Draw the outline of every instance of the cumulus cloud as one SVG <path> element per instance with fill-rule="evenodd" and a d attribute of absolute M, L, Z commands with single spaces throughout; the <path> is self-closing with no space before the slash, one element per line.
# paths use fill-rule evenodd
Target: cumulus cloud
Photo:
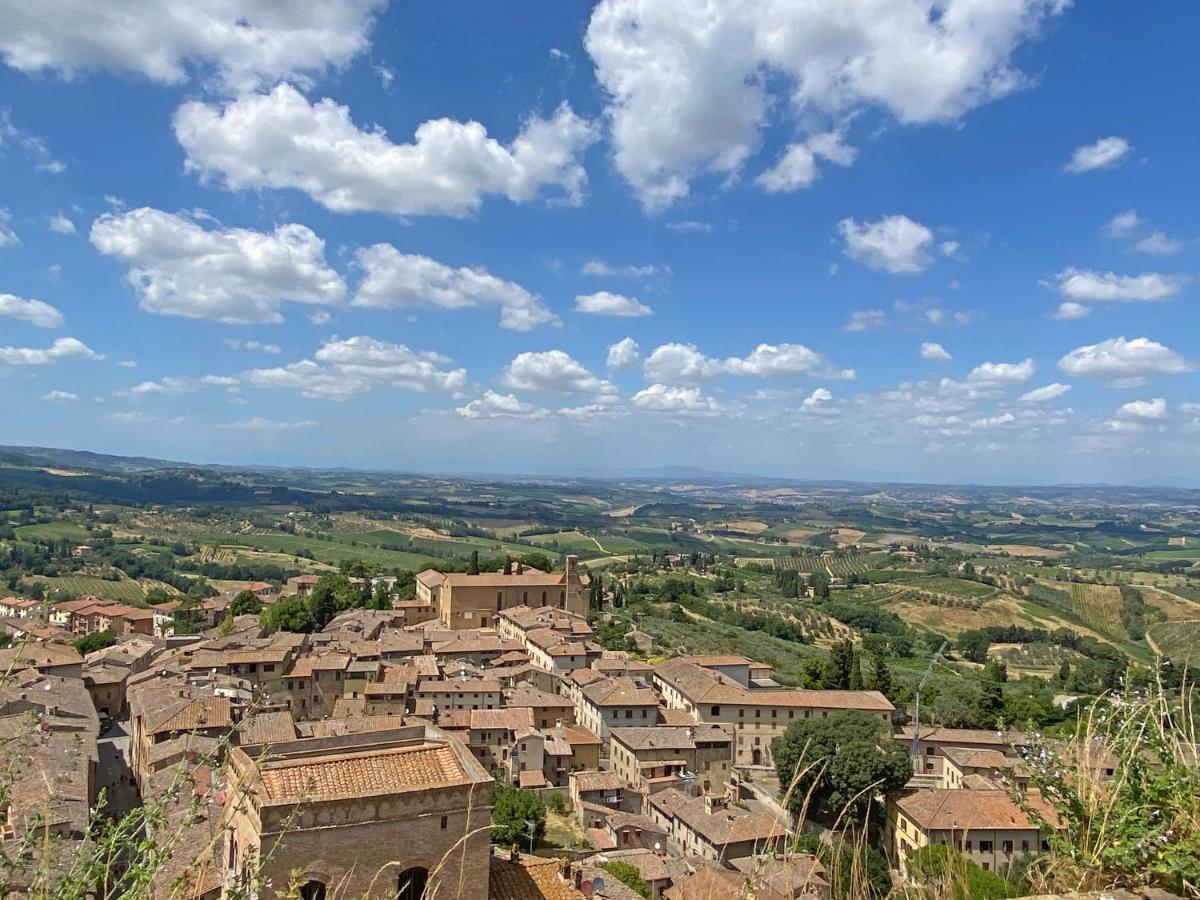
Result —
<path fill-rule="evenodd" d="M 812 185 L 819 176 L 818 161 L 823 160 L 845 167 L 854 164 L 858 150 L 843 143 L 841 134 L 837 132 L 827 132 L 810 136 L 806 141 L 789 145 L 774 166 L 757 177 L 755 182 L 765 190 L 772 193 L 792 192 Z"/>
<path fill-rule="evenodd" d="M 619 317 L 639 317 L 651 315 L 653 311 L 650 307 L 642 303 L 638 299 L 606 291 L 601 291 L 590 294 L 575 296 L 575 311 L 586 314 Z"/>
<path fill-rule="evenodd" d="M 214 428 L 229 430 L 256 431 L 287 431 L 300 430 L 315 427 L 320 423 L 309 419 L 292 421 L 272 419 L 259 416 L 243 420 L 216 424 Z"/>
<path fill-rule="evenodd" d="M 1133 151 L 1133 145 L 1123 137 L 1110 136 L 1098 140 L 1092 144 L 1083 145 L 1075 149 L 1070 160 L 1064 167 L 1065 171 L 1075 174 L 1116 167 L 1126 160 Z"/>
<path fill-rule="evenodd" d="M 823 410 L 833 399 L 833 394 L 827 388 L 816 388 L 811 394 L 802 401 L 801 406 L 802 410 L 812 412 Z"/>
<path fill-rule="evenodd" d="M 56 389 L 49 392 L 42 397 L 42 400 L 54 402 L 75 401 L 79 399 L 79 395 L 75 393 Z"/>
<path fill-rule="evenodd" d="M 637 365 L 640 361 L 639 347 L 636 341 L 629 336 L 607 347 L 607 353 L 606 364 L 609 369 L 618 369 L 631 368 Z"/>
<path fill-rule="evenodd" d="M 716 377 L 723 370 L 720 360 L 707 357 L 694 345 L 673 342 L 656 347 L 645 360 L 643 370 L 648 381 L 675 385 L 696 382 Z"/>
<path fill-rule="evenodd" d="M 1183 374 L 1193 369 L 1182 356 L 1162 344 L 1144 337 L 1129 339 L 1121 336 L 1090 345 L 1081 346 L 1064 355 L 1059 361 L 1059 368 L 1068 374 L 1080 377 L 1099 377 L 1112 380 L 1135 379 L 1154 374 Z"/>
<path fill-rule="evenodd" d="M 1124 237 L 1130 235 L 1142 224 L 1142 220 L 1135 209 L 1130 209 L 1117 214 L 1104 225 L 1103 232 L 1110 237 Z"/>
<path fill-rule="evenodd" d="M 856 310 L 851 312 L 850 318 L 841 330 L 848 332 L 861 332 L 881 328 L 886 324 L 887 318 L 886 314 L 883 310 L 872 309 L 868 310 Z"/>
<path fill-rule="evenodd" d="M 505 368 L 501 380 L 505 386 L 520 390 L 573 394 L 612 395 L 616 393 L 615 387 L 608 381 L 598 378 L 579 362 L 561 349 L 539 352 L 524 352 L 517 355 Z"/>
<path fill-rule="evenodd" d="M 49 348 L 0 347 L 0 362 L 16 365 L 47 365 L 63 359 L 79 359 L 91 361 L 103 360 L 104 356 L 95 352 L 81 341 L 73 337 L 57 338 Z"/>
<path fill-rule="evenodd" d="M 422 255 L 404 254 L 390 244 L 381 243 L 357 250 L 356 261 L 365 273 L 352 302 L 353 306 L 376 308 L 418 307 L 444 309 L 455 309 L 489 306 L 500 307 L 500 327 L 523 332 L 539 325 L 559 322 L 558 317 L 545 306 L 541 298 L 515 283 L 500 278 L 479 267 L 452 267 Z"/>
<path fill-rule="evenodd" d="M 631 400 L 633 406 L 640 410 L 662 413 L 668 413 L 699 416 L 715 416 L 722 411 L 721 405 L 713 398 L 703 395 L 699 387 L 687 387 L 655 383 L 636 393 Z"/>
<path fill-rule="evenodd" d="M 504 196 L 514 203 L 528 203 L 549 190 L 558 202 L 577 204 L 582 199 L 587 177 L 579 157 L 598 137 L 598 129 L 563 103 L 548 120 L 531 115 L 510 145 L 500 144 L 478 121 L 460 122 L 445 118 L 426 121 L 417 128 L 414 143 L 396 144 L 379 128 L 363 130 L 352 121 L 349 109 L 328 98 L 312 103 L 291 85 L 280 84 L 267 94 L 245 94 L 221 107 L 195 100 L 184 103 L 174 115 L 175 135 L 187 154 L 186 167 L 204 178 L 220 178 L 230 190 L 273 188 L 300 190 L 328 209 L 341 213 L 373 211 L 403 216 L 424 215 L 470 216 L 488 195 Z"/>
<path fill-rule="evenodd" d="M 935 238 L 929 228 L 903 215 L 890 215 L 874 222 L 858 222 L 850 218 L 840 220 L 838 228 L 843 238 L 845 255 L 873 269 L 893 274 L 918 274 L 933 264 L 933 258 L 929 251 Z"/>
<path fill-rule="evenodd" d="M 55 72 L 69 79 L 92 69 L 137 75 L 162 84 L 179 84 L 193 71 L 214 76 L 227 89 L 241 91 L 282 79 L 304 79 L 330 68 L 341 68 L 367 47 L 369 29 L 384 0 L 344 0 L 334 3 L 312 3 L 307 0 L 282 0 L 250 6 L 237 0 L 155 0 L 151 2 L 95 3 L 84 0 L 61 0 L 53 4 L 0 0 L 0 56 L 7 65 L 28 73 Z"/>
<path fill-rule="evenodd" d="M 920 353 L 921 358 L 930 361 L 942 363 L 952 361 L 952 356 L 940 343 L 934 342 L 925 342 L 921 344 Z"/>
<path fill-rule="evenodd" d="M 1177 295 L 1189 281 L 1186 276 L 1149 272 L 1136 275 L 1120 275 L 1110 271 L 1104 272 L 1068 267 L 1057 274 L 1059 292 L 1065 297 L 1077 302 L 1151 302 L 1165 300 Z"/>
<path fill-rule="evenodd" d="M 747 357 L 733 357 L 726 359 L 723 365 L 724 371 L 736 375 L 763 377 L 801 375 L 807 375 L 844 380 L 855 379 L 854 369 L 837 370 L 819 353 L 803 345 L 786 343 L 774 345 L 764 343 L 758 345 Z"/>
<path fill-rule="evenodd" d="M 102 215 L 91 226 L 90 241 L 102 253 L 121 260 L 130 266 L 126 279 L 137 294 L 141 307 L 149 312 L 240 324 L 282 322 L 281 307 L 285 301 L 310 304 L 337 304 L 344 298 L 346 287 L 341 277 L 324 260 L 324 241 L 308 228 L 298 224 L 281 225 L 267 233 L 242 228 L 206 227 L 196 218 L 145 207 L 129 211 Z"/>
<path fill-rule="evenodd" d="M 1155 230 L 1134 243 L 1133 249 L 1146 254 L 1163 256 L 1176 254 L 1184 247 L 1183 242 L 1169 236 L 1163 230 Z"/>
<path fill-rule="evenodd" d="M 1057 308 L 1051 317 L 1057 320 L 1064 321 L 1076 320 L 1088 317 L 1091 313 L 1091 307 L 1085 305 L 1074 301 L 1063 301 Z"/>
<path fill-rule="evenodd" d="M 1016 363 L 1001 363 L 985 362 L 974 368 L 966 377 L 969 382 L 998 385 L 1003 384 L 1013 384 L 1027 381 L 1035 374 L 1036 367 L 1032 358 L 1028 358 Z"/>
<path fill-rule="evenodd" d="M 607 98 L 616 167 L 648 210 L 660 210 L 688 195 L 692 181 L 703 174 L 736 175 L 759 145 L 761 132 L 773 117 L 841 123 L 863 108 L 881 108 L 903 123 L 950 122 L 979 105 L 1020 88 L 1027 81 L 1010 61 L 1015 50 L 1065 7 L 1061 0 L 1012 0 L 981 15 L 970 0 L 809 0 L 802 2 L 735 3 L 691 0 L 604 0 L 595 6 L 584 42 Z M 806 173 L 802 152 L 793 158 L 772 180 L 782 189 L 801 187 Z M 828 131 L 828 125 L 811 129 L 816 135 Z"/>
<path fill-rule="evenodd" d="M 390 386 L 421 392 L 459 393 L 466 384 L 466 370 L 440 368 L 451 361 L 440 353 L 414 351 L 405 346 L 362 335 L 345 339 L 331 338 L 316 351 L 315 360 L 307 359 L 279 367 L 254 369 L 245 372 L 242 380 L 253 387 L 298 390 L 305 398 L 344 400 L 378 386 Z"/>
<path fill-rule="evenodd" d="M 73 221 L 69 218 L 61 214 L 57 214 L 52 216 L 48 219 L 47 226 L 51 232 L 62 235 L 74 235 L 76 232 L 76 227 Z"/>
<path fill-rule="evenodd" d="M 548 410 L 520 400 L 513 394 L 504 395 L 488 390 L 480 397 L 456 408 L 456 412 L 461 416 L 469 419 L 522 418 L 539 419 L 550 415 Z"/>
<path fill-rule="evenodd" d="M 126 390 L 116 392 L 122 396 L 139 397 L 155 395 L 178 395 L 194 390 L 194 385 L 186 379 L 168 376 L 156 381 L 143 381 Z"/>
<path fill-rule="evenodd" d="M 0 293 L 0 316 L 21 320 L 40 327 L 51 328 L 61 327 L 66 322 L 61 312 L 53 306 L 42 301 L 22 298 L 11 294 Z"/>
<path fill-rule="evenodd" d="M 1123 418 L 1157 421 L 1166 419 L 1168 414 L 1167 401 L 1163 398 L 1154 398 L 1149 400 L 1136 400 L 1125 403 L 1118 409 L 1116 415 Z"/>
<path fill-rule="evenodd" d="M 1024 404 L 1038 404 L 1052 401 L 1065 394 L 1071 390 L 1071 386 L 1057 382 L 1030 390 L 1019 397 L 1018 402 Z"/>

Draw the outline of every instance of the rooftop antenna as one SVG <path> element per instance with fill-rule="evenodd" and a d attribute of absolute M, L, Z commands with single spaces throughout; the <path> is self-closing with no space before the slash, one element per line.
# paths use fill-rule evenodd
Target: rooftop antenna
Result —
<path fill-rule="evenodd" d="M 912 749 L 912 756 L 913 760 L 919 759 L 920 749 L 920 702 L 921 692 L 935 667 L 948 647 L 948 643 L 944 641 L 934 655 L 926 671 L 920 680 L 916 689 L 915 720 L 915 728 Z"/>

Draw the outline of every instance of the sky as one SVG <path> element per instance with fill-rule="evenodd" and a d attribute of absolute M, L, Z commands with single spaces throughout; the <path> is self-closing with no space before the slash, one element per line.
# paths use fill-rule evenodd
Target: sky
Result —
<path fill-rule="evenodd" d="M 7 415 L 0 442 L 220 463 L 367 467 L 409 471 L 556 474 L 676 465 L 795 478 L 1002 483 L 1165 481 L 1195 478 L 1200 421 L 1200 219 L 1197 5 L 1072 3 L 1067 0 L 614 0 L 390 4 L 383 0 L 124 0 L 118 3 L 0 1 L 0 391 Z"/>

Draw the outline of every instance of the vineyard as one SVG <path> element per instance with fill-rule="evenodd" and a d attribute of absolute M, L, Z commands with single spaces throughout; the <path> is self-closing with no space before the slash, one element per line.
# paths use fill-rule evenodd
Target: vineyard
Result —
<path fill-rule="evenodd" d="M 957 578 L 932 575 L 910 579 L 904 582 L 905 587 L 964 599 L 980 599 L 994 594 L 997 590 L 992 586 L 969 580 Z"/>
<path fill-rule="evenodd" d="M 112 581 L 92 576 L 72 576 L 56 577 L 32 576 L 28 581 L 45 583 L 48 596 L 58 599 L 66 597 L 95 596 L 140 605 L 144 603 L 144 593 L 138 582 L 126 579 Z"/>
<path fill-rule="evenodd" d="M 1103 634 L 1122 638 L 1127 636 L 1126 630 L 1122 622 L 1122 611 L 1120 590 L 1117 586 L 1075 583 L 1070 585 L 1074 613 L 1081 622 Z"/>
<path fill-rule="evenodd" d="M 1200 663 L 1200 619 L 1191 621 L 1172 621 L 1159 623 L 1151 626 L 1147 631 L 1148 642 L 1164 656 L 1169 658 L 1176 663 L 1193 667 Z"/>
<path fill-rule="evenodd" d="M 825 571 L 832 577 L 845 578 L 866 572 L 874 560 L 872 554 L 862 553 L 848 553 L 846 554 L 811 554 L 800 556 L 779 556 L 774 558 L 774 568 L 780 571 L 796 571 L 809 573 Z"/>

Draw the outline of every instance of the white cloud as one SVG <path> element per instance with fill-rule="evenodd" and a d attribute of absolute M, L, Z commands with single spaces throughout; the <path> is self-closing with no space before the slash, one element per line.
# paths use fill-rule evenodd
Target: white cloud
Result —
<path fill-rule="evenodd" d="M 810 395 L 803 400 L 801 406 L 804 411 L 816 411 L 822 409 L 827 404 L 833 400 L 833 395 L 827 388 L 816 388 Z"/>
<path fill-rule="evenodd" d="M 842 166 L 851 166 L 855 160 L 858 150 L 842 143 L 842 135 L 837 132 L 827 132 L 810 136 L 806 141 L 789 145 L 774 166 L 754 179 L 760 187 L 771 193 L 791 192 L 811 186 L 819 176 L 818 160 L 824 160 Z"/>
<path fill-rule="evenodd" d="M 920 357 L 929 361 L 944 363 L 952 360 L 952 356 L 940 343 L 934 342 L 922 342 L 920 350 Z"/>
<path fill-rule="evenodd" d="M 325 342 L 315 354 L 315 361 L 306 359 L 280 367 L 253 369 L 243 374 L 244 382 L 254 387 L 298 390 L 305 398 L 344 400 L 380 384 L 421 392 L 459 393 L 466 383 L 466 371 L 462 368 L 449 370 L 438 367 L 449 362 L 448 358 L 435 352 L 415 352 L 405 346 L 378 340 L 367 336 L 358 336 L 346 339 L 333 338 Z"/>
<path fill-rule="evenodd" d="M 1027 381 L 1034 375 L 1036 368 L 1033 358 L 1028 358 L 1016 363 L 1001 363 L 985 362 L 974 368 L 966 377 L 969 382 L 998 385 L 1003 384 L 1013 384 Z"/>
<path fill-rule="evenodd" d="M 79 395 L 75 393 L 56 389 L 49 392 L 42 397 L 43 400 L 55 402 L 70 401 L 75 401 L 79 399 Z"/>
<path fill-rule="evenodd" d="M 199 380 L 201 384 L 207 386 L 224 388 L 231 393 L 237 393 L 240 387 L 240 380 L 232 376 L 204 375 Z"/>
<path fill-rule="evenodd" d="M 469 419 L 516 418 L 528 418 L 535 419 L 544 418 L 550 414 L 548 410 L 520 400 L 513 394 L 504 395 L 488 390 L 481 397 L 455 409 L 459 415 Z"/>
<path fill-rule="evenodd" d="M 53 328 L 61 327 L 66 322 L 61 312 L 53 306 L 42 301 L 22 298 L 11 294 L 0 293 L 0 316 L 14 318 L 40 327 Z"/>
<path fill-rule="evenodd" d="M 681 220 L 666 223 L 666 228 L 671 231 L 678 233 L 711 233 L 712 229 L 711 223 L 695 220 Z"/>
<path fill-rule="evenodd" d="M 1130 209 L 1117 214 L 1105 225 L 1103 230 L 1106 235 L 1112 237 L 1124 237 L 1129 235 L 1141 225 L 1142 221 L 1135 209 Z"/>
<path fill-rule="evenodd" d="M 693 344 L 670 343 L 657 346 L 645 360 L 643 370 L 648 381 L 669 384 L 690 383 L 716 377 L 722 370 L 722 365 L 719 360 L 706 357 Z"/>
<path fill-rule="evenodd" d="M 750 354 L 743 358 L 733 357 L 726 359 L 723 365 L 725 372 L 736 375 L 762 377 L 800 375 L 812 375 L 820 377 L 847 380 L 855 378 L 854 369 L 837 370 L 819 353 L 803 345 L 786 343 L 774 345 L 764 343 L 758 345 Z"/>
<path fill-rule="evenodd" d="M 883 310 L 871 309 L 869 310 L 856 310 L 851 312 L 850 318 L 846 324 L 842 326 L 842 330 L 848 332 L 861 332 L 883 327 L 886 323 L 886 314 Z"/>
<path fill-rule="evenodd" d="M 318 326 L 324 325 L 330 323 L 333 319 L 332 315 L 327 310 L 319 309 L 308 314 L 307 317 L 311 324 Z"/>
<path fill-rule="evenodd" d="M 639 347 L 636 341 L 630 337 L 626 337 L 608 347 L 607 352 L 606 364 L 609 369 L 621 369 L 634 367 L 639 363 L 640 359 Z"/>
<path fill-rule="evenodd" d="M 614 266 L 600 259 L 587 260 L 581 269 L 582 274 L 592 276 L 637 278 L 644 279 L 660 276 L 669 276 L 673 273 L 670 267 L 650 264 L 636 265 Z"/>
<path fill-rule="evenodd" d="M 1056 382 L 1029 391 L 1018 398 L 1018 402 L 1024 404 L 1036 404 L 1048 402 L 1058 398 L 1071 390 L 1071 386 Z"/>
<path fill-rule="evenodd" d="M 311 419 L 293 421 L 279 420 L 256 416 L 249 419 L 225 423 L 217 423 L 214 427 L 219 429 L 257 431 L 286 431 L 299 430 L 316 427 L 319 423 Z"/>
<path fill-rule="evenodd" d="M 118 391 L 118 395 L 136 397 L 155 395 L 177 395 L 189 392 L 195 389 L 193 384 L 187 380 L 182 378 L 168 376 L 156 381 L 144 381 L 126 390 Z"/>
<path fill-rule="evenodd" d="M 1166 398 L 1154 398 L 1149 400 L 1136 400 L 1125 403 L 1118 409 L 1116 415 L 1123 418 L 1157 421 L 1166 419 L 1168 414 Z"/>
<path fill-rule="evenodd" d="M 1068 267 L 1057 274 L 1059 292 L 1065 297 L 1078 302 L 1151 302 L 1165 300 L 1178 294 L 1188 282 L 1187 276 L 1148 272 L 1133 276 Z"/>
<path fill-rule="evenodd" d="M 66 170 L 66 165 L 53 157 L 45 140 L 41 137 L 18 127 L 12 123 L 10 110 L 0 108 L 0 151 L 7 145 L 12 145 L 20 149 L 27 158 L 34 163 L 35 171 L 53 174 L 60 174 Z M 3 25 L 0 25 L 0 59 L 3 59 L 3 46 L 4 36 Z M 0 0 L 0 23 L 5 23 L 5 3 Z"/>
<path fill-rule="evenodd" d="M 1064 321 L 1076 320 L 1088 317 L 1091 313 L 1091 307 L 1085 305 L 1074 301 L 1063 301 L 1057 308 L 1052 317 L 1057 320 Z"/>
<path fill-rule="evenodd" d="M 119 258 L 130 266 L 127 280 L 138 295 L 141 307 L 150 312 L 232 323 L 261 323 L 282 321 L 281 306 L 285 301 L 315 304 L 338 303 L 343 299 L 346 287 L 341 277 L 324 262 L 324 242 L 306 226 L 295 224 L 280 225 L 270 234 L 242 228 L 204 227 L 197 219 L 149 208 L 140 208 L 128 212 L 103 214 L 91 225 L 91 241 L 101 253 Z"/>
<path fill-rule="evenodd" d="M 367 47 L 369 28 L 383 0 L 344 0 L 334 3 L 313 3 L 308 0 L 281 0 L 249 6 L 237 0 L 137 0 L 121 3 L 96 3 L 85 0 L 61 0 L 53 4 L 0 0 L 0 56 L 7 65 L 28 73 L 56 72 L 69 79 L 91 69 L 139 75 L 161 84 L 179 84 L 192 72 L 215 75 L 227 89 L 241 91 L 282 79 L 301 79 L 343 66 Z"/>
<path fill-rule="evenodd" d="M 845 242 L 844 251 L 845 255 L 873 269 L 893 274 L 918 274 L 933 264 L 933 259 L 929 251 L 934 241 L 932 230 L 904 215 L 889 215 L 877 221 L 860 223 L 850 218 L 840 220 L 838 228 Z"/>
<path fill-rule="evenodd" d="M 34 348 L 0 347 L 0 361 L 14 365 L 47 365 L 61 359 L 80 359 L 92 361 L 104 360 L 104 356 L 95 352 L 82 342 L 73 337 L 63 337 L 55 340 L 49 348 Z"/>
<path fill-rule="evenodd" d="M 959 241 L 953 240 L 941 241 L 938 248 L 942 255 L 949 258 L 959 258 L 961 245 Z"/>
<path fill-rule="evenodd" d="M 636 393 L 631 402 L 635 408 L 646 411 L 703 416 L 713 416 L 723 411 L 721 405 L 713 398 L 703 395 L 699 388 L 676 386 L 656 383 Z"/>
<path fill-rule="evenodd" d="M 1080 377 L 1100 377 L 1108 379 L 1123 379 L 1138 378 L 1153 374 L 1181 374 L 1193 370 L 1182 356 L 1162 344 L 1143 337 L 1128 340 L 1122 336 L 1103 341 L 1097 344 L 1078 347 L 1062 357 L 1058 364 L 1060 369 L 1068 374 Z"/>
<path fill-rule="evenodd" d="M 1155 230 L 1136 242 L 1133 246 L 1133 250 L 1153 255 L 1172 255 L 1179 252 L 1184 246 L 1183 242 L 1170 237 L 1163 230 Z"/>
<path fill-rule="evenodd" d="M 1115 167 L 1125 161 L 1132 152 L 1133 146 L 1125 139 L 1114 135 L 1097 140 L 1094 144 L 1080 146 L 1073 152 L 1071 160 L 1064 167 L 1065 171 L 1076 174 Z"/>
<path fill-rule="evenodd" d="M 290 84 L 280 84 L 267 94 L 246 94 L 220 108 L 195 100 L 184 103 L 174 115 L 175 135 L 187 154 L 186 167 L 206 178 L 220 177 L 229 189 L 298 189 L 334 212 L 378 211 L 402 216 L 427 215 L 470 216 L 488 195 L 501 195 L 516 203 L 531 202 L 550 189 L 560 203 L 580 203 L 587 179 L 579 156 L 598 136 L 598 128 L 575 114 L 564 102 L 549 119 L 530 116 L 511 145 L 501 145 L 479 122 L 460 122 L 445 118 L 426 121 L 417 128 L 413 144 L 394 144 L 381 128 L 362 130 L 352 122 L 349 109 L 327 98 L 312 104 Z"/>
<path fill-rule="evenodd" d="M 614 395 L 617 391 L 611 383 L 596 376 L 580 363 L 562 350 L 552 350 L 541 352 L 524 352 L 517 355 L 506 367 L 501 379 L 505 386 L 520 390 L 575 394 Z"/>
<path fill-rule="evenodd" d="M 131 360 L 123 360 L 116 362 L 118 366 L 123 368 L 132 369 L 138 367 L 138 362 Z"/>
<path fill-rule="evenodd" d="M 11 214 L 7 208 L 0 208 L 0 248 L 18 246 L 21 242 L 18 236 L 10 226 L 11 218 Z"/>
<path fill-rule="evenodd" d="M 391 68 L 384 64 L 376 64 L 371 67 L 374 74 L 375 74 L 384 90 L 390 90 L 395 78 L 395 73 Z"/>
<path fill-rule="evenodd" d="M 276 344 L 261 342 L 257 340 L 244 340 L 228 338 L 224 340 L 224 344 L 231 349 L 236 350 L 255 351 L 275 355 L 282 353 L 282 347 Z"/>
<path fill-rule="evenodd" d="M 518 284 L 496 277 L 483 268 L 451 267 L 425 256 L 402 253 L 390 244 L 381 243 L 357 250 L 356 260 L 365 273 L 352 302 L 353 306 L 377 308 L 422 307 L 428 308 L 455 309 L 492 305 L 500 307 L 502 327 L 523 332 L 539 325 L 558 322 L 559 318 L 545 306 L 541 299 Z"/>
<path fill-rule="evenodd" d="M 621 317 L 639 317 L 651 315 L 653 311 L 650 307 L 642 303 L 638 299 L 606 291 L 600 291 L 586 295 L 578 295 L 575 299 L 575 311 L 586 314 Z"/>
<path fill-rule="evenodd" d="M 153 415 L 138 411 L 125 411 L 106 414 L 105 418 L 111 421 L 121 424 L 151 424 L 159 421 L 159 418 Z"/>
<path fill-rule="evenodd" d="M 1009 61 L 1019 45 L 1038 34 L 1045 21 L 1066 7 L 1062 0 L 1015 0 L 987 6 L 986 15 L 970 0 L 823 0 L 741 3 L 693 0 L 603 0 L 594 9 L 584 42 L 607 98 L 616 166 L 648 210 L 660 210 L 688 195 L 692 180 L 704 174 L 735 175 L 759 145 L 761 132 L 774 118 L 841 124 L 863 108 L 882 108 L 903 123 L 950 122 L 979 105 L 1020 88 L 1027 80 Z M 828 131 L 828 123 L 811 131 Z"/>
<path fill-rule="evenodd" d="M 62 235 L 74 235 L 76 232 L 76 227 L 73 221 L 69 218 L 60 214 L 56 214 L 49 218 L 47 227 L 53 232 Z"/>

